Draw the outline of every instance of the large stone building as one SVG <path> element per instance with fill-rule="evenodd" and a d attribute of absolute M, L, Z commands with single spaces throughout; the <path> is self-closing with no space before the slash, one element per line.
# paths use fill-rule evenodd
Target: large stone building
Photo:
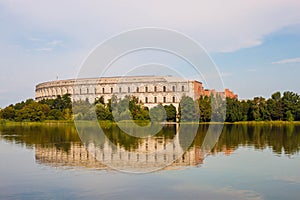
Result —
<path fill-rule="evenodd" d="M 106 103 L 114 94 L 119 98 L 123 98 L 127 95 L 132 95 L 136 97 L 148 107 L 151 108 L 159 103 L 166 104 L 172 104 L 177 107 L 182 96 L 185 95 L 196 99 L 203 95 L 220 94 L 227 97 L 234 98 L 238 96 L 228 89 L 223 92 L 217 92 L 213 90 L 204 89 L 201 82 L 194 80 L 184 80 L 186 79 L 170 76 L 128 76 L 124 77 L 111 77 L 97 78 L 79 79 L 59 80 L 41 83 L 36 86 L 36 100 L 56 98 L 58 95 L 71 94 L 72 101 L 83 100 L 88 99 L 91 103 L 97 98 L 103 96 Z"/>

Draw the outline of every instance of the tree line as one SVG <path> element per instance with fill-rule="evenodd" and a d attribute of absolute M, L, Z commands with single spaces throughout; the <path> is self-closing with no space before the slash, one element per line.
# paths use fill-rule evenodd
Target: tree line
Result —
<path fill-rule="evenodd" d="M 197 121 L 201 122 L 220 121 L 234 122 L 241 121 L 269 121 L 273 120 L 288 121 L 300 121 L 300 96 L 296 93 L 287 91 L 282 94 L 276 91 L 268 100 L 262 97 L 255 97 L 250 100 L 242 100 L 227 98 L 224 100 L 220 95 L 212 96 L 202 96 L 198 99 L 194 101 L 191 97 L 185 96 L 181 98 L 178 111 L 174 105 L 164 105 L 160 104 L 150 109 L 146 106 L 134 96 L 127 96 L 121 100 L 114 96 L 105 103 L 103 97 L 98 98 L 92 105 L 88 100 L 72 102 L 69 93 L 53 99 L 42 100 L 38 102 L 31 99 L 14 104 L 0 110 L 0 118 L 15 121 L 33 121 L 56 120 L 93 120 L 93 119 L 114 121 L 131 120 L 140 120 L 165 121 L 174 122 L 178 120 L 182 122 Z"/>

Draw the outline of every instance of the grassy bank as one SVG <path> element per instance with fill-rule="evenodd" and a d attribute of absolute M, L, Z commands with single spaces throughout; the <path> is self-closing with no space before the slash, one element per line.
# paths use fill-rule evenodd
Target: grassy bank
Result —
<path fill-rule="evenodd" d="M 241 121 L 237 122 L 223 122 L 225 123 L 219 122 L 198 122 L 200 123 L 194 122 L 181 122 L 179 123 L 182 124 L 235 124 L 256 125 L 300 125 L 300 121 Z M 28 125 L 49 124 L 74 124 L 74 120 L 47 120 L 39 122 L 20 122 L 1 119 L 0 120 L 0 125 Z M 137 124 L 141 126 L 145 126 L 152 122 L 148 121 L 150 120 L 133 120 L 135 121 L 128 120 L 124 120 L 119 122 L 118 123 L 125 123 L 130 124 L 128 123 L 133 123 Z M 117 123 L 116 122 L 107 120 L 108 121 L 99 121 L 100 125 L 116 125 Z M 92 124 L 92 121 L 81 120 L 77 120 L 76 122 L 81 123 L 87 123 L 91 122 Z M 178 122 L 164 122 L 162 123 L 167 125 L 171 124 L 176 124 L 180 122 Z"/>
<path fill-rule="evenodd" d="M 236 122 L 230 124 L 240 124 L 255 125 L 300 125 L 300 121 L 239 121 L 241 122 Z"/>

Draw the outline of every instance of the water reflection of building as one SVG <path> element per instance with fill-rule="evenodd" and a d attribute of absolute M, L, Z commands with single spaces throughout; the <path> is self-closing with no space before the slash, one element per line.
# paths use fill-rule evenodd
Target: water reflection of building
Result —
<path fill-rule="evenodd" d="M 35 157 L 37 162 L 39 163 L 48 165 L 54 167 L 77 167 L 94 168 L 105 169 L 106 167 L 96 159 L 89 154 L 87 150 L 82 144 L 78 143 L 72 143 L 71 142 L 70 147 L 67 151 L 63 149 L 59 148 L 56 147 L 55 144 L 50 145 L 50 144 L 46 146 L 36 145 L 35 150 Z"/>
<path fill-rule="evenodd" d="M 183 155 L 177 158 L 175 153 L 179 150 L 176 146 L 170 145 L 166 145 L 166 140 L 162 138 L 156 138 L 154 139 L 150 138 L 141 143 L 136 150 L 126 151 L 121 147 L 114 149 L 106 143 L 103 149 L 97 148 L 93 146 L 86 147 L 80 143 L 70 143 L 68 150 L 61 148 L 57 148 L 56 144 L 44 146 L 37 145 L 35 149 L 36 159 L 37 163 L 48 165 L 54 167 L 79 167 L 97 169 L 108 169 L 108 167 L 102 163 L 112 162 L 116 165 L 125 165 L 123 169 L 134 166 L 142 168 L 145 167 L 153 167 L 153 168 L 161 166 L 162 164 L 166 164 L 165 170 L 176 169 L 189 166 L 197 166 L 203 163 L 205 154 L 217 154 L 217 150 L 210 152 L 202 152 L 200 147 L 194 146 L 190 147 Z M 228 149 L 225 147 L 221 150 L 228 156 L 234 149 Z M 167 150 L 163 154 L 159 153 L 154 153 L 163 150 Z M 148 154 L 144 152 L 153 152 Z M 122 170 L 122 166 L 118 167 Z"/>
<path fill-rule="evenodd" d="M 123 167 L 135 165 L 135 167 L 149 167 L 149 165 L 155 166 L 159 166 L 163 164 L 169 165 L 169 163 L 173 163 L 167 169 L 184 166 L 195 166 L 201 164 L 204 158 L 204 154 L 200 152 L 200 148 L 192 147 L 181 156 L 177 157 L 180 146 L 179 144 L 167 144 L 167 140 L 163 138 L 147 138 L 137 146 L 139 148 L 129 151 L 125 151 L 125 149 L 120 146 L 115 149 L 106 141 L 103 148 L 98 148 L 91 144 L 86 147 L 80 143 L 71 143 L 68 150 L 61 148 L 57 148 L 55 144 L 45 146 L 37 145 L 35 149 L 36 157 L 37 162 L 55 167 L 80 167 L 102 169 L 108 169 L 103 163 L 111 162 L 118 165 L 128 165 Z"/>

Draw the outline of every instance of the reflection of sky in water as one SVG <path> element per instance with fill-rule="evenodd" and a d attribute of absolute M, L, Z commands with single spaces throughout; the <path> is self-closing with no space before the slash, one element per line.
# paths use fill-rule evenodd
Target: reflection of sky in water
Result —
<path fill-rule="evenodd" d="M 285 177 L 295 177 L 300 163 L 298 154 L 293 160 L 285 156 L 280 157 L 276 156 L 268 149 L 260 151 L 254 150 L 253 148 L 241 147 L 230 156 L 226 156 L 222 154 L 207 157 L 204 164 L 199 168 L 190 168 L 183 170 L 160 171 L 155 173 L 140 175 L 125 174 L 111 171 L 99 171 L 79 169 L 72 168 L 68 170 L 40 165 L 34 164 L 34 151 L 30 149 L 26 149 L 19 145 L 11 144 L 1 141 L 0 146 L 1 155 L 0 174 L 1 179 L 0 188 L 0 198 L 4 198 L 8 196 L 26 198 L 31 199 L 32 197 L 43 198 L 69 198 L 80 199 L 84 198 L 117 199 L 157 199 L 272 199 L 294 199 L 299 196 L 299 182 L 288 182 Z"/>
<path fill-rule="evenodd" d="M 300 195 L 299 187 L 300 183 L 299 167 L 300 165 L 300 156 L 298 152 L 291 155 L 277 154 L 269 147 L 261 149 L 256 149 L 252 146 L 241 145 L 232 153 L 228 157 L 223 151 L 216 154 L 207 156 L 201 166 L 197 167 L 188 167 L 177 170 L 165 170 L 147 174 L 137 175 L 120 173 L 112 171 L 65 167 L 51 167 L 47 165 L 37 165 L 35 162 L 35 148 L 26 148 L 24 144 L 17 142 L 8 141 L 1 137 L 0 142 L 0 199 L 7 199 L 7 197 L 30 199 L 34 198 L 43 199 L 60 199 L 64 198 L 73 199 L 148 199 L 241 199 L 297 199 Z"/>

